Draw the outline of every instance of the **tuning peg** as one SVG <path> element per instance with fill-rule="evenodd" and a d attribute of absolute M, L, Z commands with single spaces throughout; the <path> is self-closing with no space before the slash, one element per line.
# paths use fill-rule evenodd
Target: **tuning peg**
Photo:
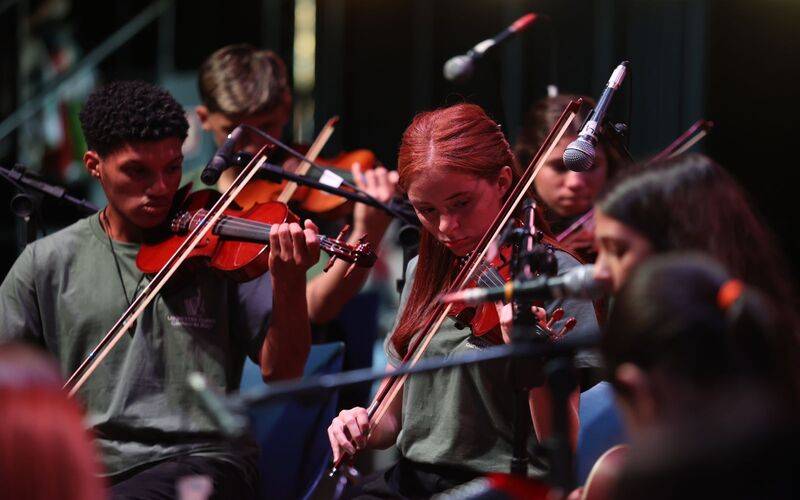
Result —
<path fill-rule="evenodd" d="M 358 243 L 356 247 L 357 251 L 366 254 L 371 252 L 371 245 L 367 241 L 367 235 L 366 233 L 360 237 L 357 243 Z M 347 278 L 350 274 L 358 264 L 358 260 L 352 262 L 345 273 L 344 277 Z"/>

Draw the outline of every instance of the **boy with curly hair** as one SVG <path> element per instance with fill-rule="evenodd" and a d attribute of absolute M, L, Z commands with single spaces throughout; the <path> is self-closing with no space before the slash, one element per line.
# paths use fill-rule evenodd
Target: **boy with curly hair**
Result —
<path fill-rule="evenodd" d="M 224 498 L 253 498 L 257 482 L 256 463 L 258 449 L 250 438 L 234 444 L 223 440 L 185 383 L 189 372 L 203 372 L 211 382 L 226 391 L 236 391 L 246 354 L 261 365 L 265 380 L 300 376 L 311 344 L 305 292 L 305 272 L 320 256 L 316 231 L 293 224 L 274 225 L 271 235 L 270 274 L 242 285 L 227 281 L 208 268 L 178 273 L 138 319 L 132 334 L 124 337 L 76 395 L 86 406 L 88 421 L 96 436 L 114 496 L 142 498 L 175 498 L 175 479 L 188 475 L 206 475 L 212 479 L 215 494 Z M 150 239 L 168 215 L 181 180 L 182 144 L 189 129 L 184 110 L 167 91 L 143 82 L 115 82 L 93 92 L 80 115 L 88 146 L 83 162 L 91 175 L 99 181 L 109 202 L 102 211 L 27 246 L 0 286 L 0 315 L 4 320 L 0 341 L 24 339 L 44 347 L 57 357 L 63 376 L 71 374 L 151 279 L 138 270 L 135 261 L 141 243 Z"/>

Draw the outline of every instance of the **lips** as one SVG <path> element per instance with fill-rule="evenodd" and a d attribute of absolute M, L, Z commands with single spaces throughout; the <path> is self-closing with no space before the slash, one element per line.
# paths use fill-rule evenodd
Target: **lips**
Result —
<path fill-rule="evenodd" d="M 467 237 L 459 239 L 443 242 L 443 244 L 455 253 L 462 254 L 460 253 L 465 253 L 472 249 L 472 240 Z"/>
<path fill-rule="evenodd" d="M 160 214 L 166 211 L 168 211 L 171 205 L 168 203 L 148 203 L 141 206 L 143 211 L 150 214 Z"/>

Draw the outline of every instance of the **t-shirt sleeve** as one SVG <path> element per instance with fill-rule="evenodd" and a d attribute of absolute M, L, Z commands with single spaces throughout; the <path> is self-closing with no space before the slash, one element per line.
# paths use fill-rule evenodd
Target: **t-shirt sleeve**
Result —
<path fill-rule="evenodd" d="M 2 321 L 0 328 L 0 342 L 23 340 L 43 345 L 43 339 L 42 326 L 34 278 L 35 274 L 34 257 L 34 245 L 28 245 L 13 265 L 0 286 L 0 317 Z"/>
<path fill-rule="evenodd" d="M 269 327 L 269 322 L 272 310 L 272 286 L 269 273 L 265 273 L 261 276 L 248 282 L 237 284 L 236 289 L 236 298 L 237 302 L 233 318 L 233 331 L 243 351 L 256 363 L 260 364 L 260 352 Z"/>
<path fill-rule="evenodd" d="M 384 344 L 384 350 L 388 361 L 391 366 L 396 367 L 401 364 L 402 359 L 391 341 L 392 336 L 400 318 L 409 296 L 413 283 L 418 257 L 414 257 L 408 264 L 406 271 L 406 282 L 401 295 L 400 302 L 394 324 L 389 335 L 387 335 Z"/>
<path fill-rule="evenodd" d="M 553 330 L 557 332 L 564 324 L 568 318 L 573 317 L 577 320 L 575 328 L 567 334 L 571 338 L 593 335 L 600 331 L 593 302 L 585 299 L 558 299 L 546 302 L 545 307 L 549 314 L 559 307 L 563 308 L 565 313 L 563 319 L 555 323 Z M 576 365 L 581 368 L 588 367 L 602 367 L 601 355 L 595 350 L 583 350 L 578 352 L 575 359 Z M 578 261 L 566 252 L 556 250 L 556 255 L 558 262 L 558 276 L 563 275 L 571 269 L 580 265 Z"/>

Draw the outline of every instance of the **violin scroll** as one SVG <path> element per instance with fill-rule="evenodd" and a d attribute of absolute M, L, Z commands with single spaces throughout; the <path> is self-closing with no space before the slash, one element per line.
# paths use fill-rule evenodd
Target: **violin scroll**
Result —
<path fill-rule="evenodd" d="M 372 267 L 377 260 L 377 256 L 374 251 L 373 246 L 366 239 L 368 235 L 362 235 L 357 245 L 353 246 L 346 243 L 345 238 L 350 229 L 350 225 L 345 225 L 339 233 L 336 238 L 321 237 L 321 244 L 326 251 L 333 256 L 322 271 L 326 272 L 331 268 L 337 259 L 340 259 L 351 264 L 345 275 L 346 276 L 350 274 L 355 266 L 366 268 Z"/>

